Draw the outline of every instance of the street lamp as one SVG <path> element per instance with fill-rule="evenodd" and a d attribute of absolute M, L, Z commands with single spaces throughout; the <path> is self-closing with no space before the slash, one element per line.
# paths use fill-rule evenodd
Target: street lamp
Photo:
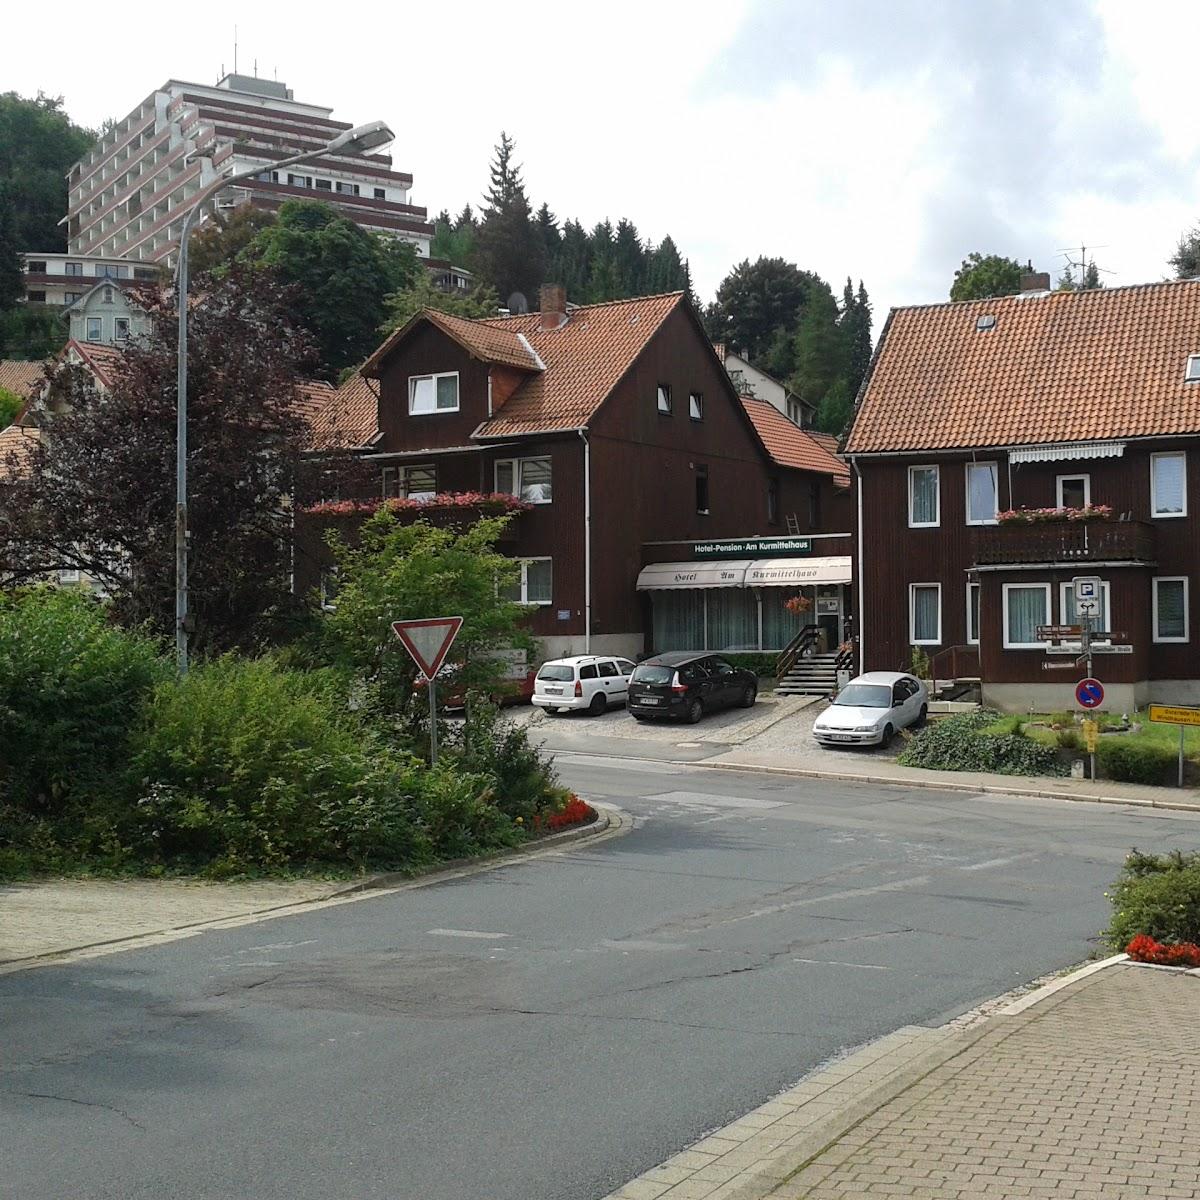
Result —
<path fill-rule="evenodd" d="M 176 552 L 176 648 L 178 673 L 185 676 L 188 668 L 188 621 L 187 398 L 188 243 L 190 235 L 202 216 L 203 205 L 216 193 L 240 181 L 261 174 L 261 165 L 216 180 L 200 193 L 184 220 L 181 233 L 176 274 L 176 295 L 178 308 L 177 391 Z M 343 132 L 321 147 L 286 158 L 275 164 L 276 169 L 308 162 L 325 155 L 364 153 L 381 147 L 394 140 L 394 134 L 384 121 L 375 121 Z"/>

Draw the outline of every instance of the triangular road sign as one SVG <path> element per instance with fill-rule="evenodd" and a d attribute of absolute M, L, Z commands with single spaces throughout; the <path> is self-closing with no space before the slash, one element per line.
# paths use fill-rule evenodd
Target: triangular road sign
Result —
<path fill-rule="evenodd" d="M 428 619 L 397 621 L 392 624 L 393 629 L 427 680 L 432 680 L 440 669 L 463 623 L 461 616 Z"/>

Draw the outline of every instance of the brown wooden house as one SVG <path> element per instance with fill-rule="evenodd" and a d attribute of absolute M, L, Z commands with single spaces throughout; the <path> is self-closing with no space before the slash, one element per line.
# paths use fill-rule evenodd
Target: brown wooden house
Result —
<path fill-rule="evenodd" d="M 892 310 L 860 397 L 845 452 L 855 471 L 860 535 L 857 548 L 864 668 L 906 667 L 916 645 L 932 658 L 936 677 L 979 676 L 985 701 L 1010 710 L 1074 708 L 1074 658 L 1047 653 L 1036 627 L 1078 622 L 1071 579 L 1085 575 L 1103 580 L 1098 624 L 1133 651 L 1096 656 L 1093 669 L 1106 686 L 1108 708 L 1123 710 L 1148 700 L 1200 703 L 1200 666 L 1191 580 L 1200 572 L 1200 441 L 1200 279 L 1080 292 L 1048 291 L 1049 276 L 1033 276 L 1030 289 L 1017 296 Z"/>
<path fill-rule="evenodd" d="M 377 469 L 375 496 L 405 500 L 405 515 L 433 519 L 465 493 L 517 496 L 524 504 L 502 549 L 524 563 L 518 598 L 532 606 L 531 626 L 546 656 L 609 652 L 627 655 L 677 648 L 781 649 L 798 622 L 781 604 L 801 587 L 836 589 L 830 638 L 840 637 L 849 609 L 851 511 L 846 467 L 828 447 L 760 401 L 741 400 L 682 292 L 571 308 L 561 287 L 546 287 L 539 312 L 471 321 L 426 309 L 390 336 L 339 394 L 328 421 Z M 745 581 L 751 563 L 778 556 L 779 562 L 820 568 L 760 583 Z M 741 544 L 741 552 L 721 556 L 721 541 Z M 759 600 L 769 599 L 765 634 Z"/>

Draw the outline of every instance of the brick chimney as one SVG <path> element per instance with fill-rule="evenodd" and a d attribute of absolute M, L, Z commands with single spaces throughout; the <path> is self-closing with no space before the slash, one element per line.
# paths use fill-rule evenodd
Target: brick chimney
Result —
<path fill-rule="evenodd" d="M 541 330 L 556 330 L 565 325 L 568 319 L 566 309 L 567 301 L 565 287 L 554 282 L 541 285 L 539 306 L 541 315 Z"/>
<path fill-rule="evenodd" d="M 1036 272 L 1028 271 L 1021 274 L 1020 279 L 1020 292 L 1050 291 L 1050 274 L 1046 272 Z"/>

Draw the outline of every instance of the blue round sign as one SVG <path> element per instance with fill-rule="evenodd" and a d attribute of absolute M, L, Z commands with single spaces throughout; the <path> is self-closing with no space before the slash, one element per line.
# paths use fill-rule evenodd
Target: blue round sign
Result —
<path fill-rule="evenodd" d="M 1085 678 L 1078 683 L 1075 690 L 1076 699 L 1078 704 L 1085 709 L 1095 709 L 1103 702 L 1105 693 L 1101 682 L 1093 678 Z"/>

